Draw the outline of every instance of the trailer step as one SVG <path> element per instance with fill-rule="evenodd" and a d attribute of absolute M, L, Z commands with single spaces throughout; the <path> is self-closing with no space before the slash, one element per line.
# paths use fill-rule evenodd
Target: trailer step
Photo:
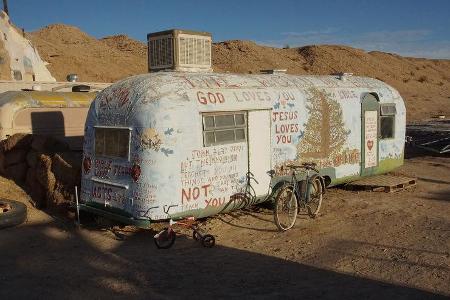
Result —
<path fill-rule="evenodd" d="M 346 188 L 352 190 L 362 190 L 378 192 L 396 192 L 408 188 L 415 186 L 417 182 L 416 178 L 405 177 L 401 176 L 385 175 L 378 175 L 376 176 L 368 177 L 363 179 L 352 182 L 346 185 Z"/>

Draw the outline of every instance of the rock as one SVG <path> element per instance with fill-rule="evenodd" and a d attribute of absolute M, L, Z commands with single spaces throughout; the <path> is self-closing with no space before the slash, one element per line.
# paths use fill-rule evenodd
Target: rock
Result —
<path fill-rule="evenodd" d="M 50 157 L 47 155 L 43 154 L 39 156 L 39 161 L 36 170 L 36 178 L 38 182 L 42 185 L 48 195 L 51 195 L 55 189 L 56 179 L 54 175 L 51 170 L 52 161 Z"/>
<path fill-rule="evenodd" d="M 28 166 L 26 162 L 22 162 L 17 164 L 6 167 L 5 171 L 6 175 L 17 183 L 22 183 L 25 181 L 27 172 Z"/>
<path fill-rule="evenodd" d="M 60 155 L 56 154 L 52 157 L 52 167 L 51 169 L 54 174 L 57 181 L 63 184 L 66 188 L 71 189 L 76 185 L 80 179 L 79 168 L 77 172 L 77 170 L 64 160 L 62 159 Z"/>
<path fill-rule="evenodd" d="M 72 166 L 72 168 L 77 169 L 81 169 L 82 162 L 82 158 L 83 156 L 81 151 L 67 151 L 65 152 L 59 152 L 55 154 L 57 154 L 66 162 Z"/>
<path fill-rule="evenodd" d="M 14 148 L 14 149 L 4 153 L 5 158 L 4 159 L 4 163 L 5 167 L 6 167 L 20 163 L 25 162 L 26 157 L 27 153 L 27 150 L 23 149 L 18 149 Z"/>
<path fill-rule="evenodd" d="M 0 152 L 4 152 L 9 151 L 13 149 L 26 149 L 30 146 L 32 139 L 32 135 L 30 134 L 26 134 L 18 133 L 11 136 L 5 140 L 0 141 Z"/>
<path fill-rule="evenodd" d="M 26 178 L 26 186 L 29 193 L 37 208 L 44 208 L 46 205 L 46 193 L 44 189 L 41 184 L 37 181 L 36 172 L 36 170 L 32 168 L 28 168 Z"/>
<path fill-rule="evenodd" d="M 4 155 L 3 152 L 0 152 L 0 175 L 5 176 L 5 174 L 6 176 L 4 163 L 5 157 Z"/>
<path fill-rule="evenodd" d="M 41 152 L 38 152 L 34 150 L 30 150 L 27 154 L 26 159 L 27 163 L 30 168 L 36 168 L 37 165 L 39 160 L 39 156 L 45 153 Z"/>
<path fill-rule="evenodd" d="M 57 189 L 55 189 L 52 194 L 50 198 L 48 199 L 49 201 L 48 206 L 51 207 L 56 207 L 61 205 L 67 203 L 63 194 Z"/>

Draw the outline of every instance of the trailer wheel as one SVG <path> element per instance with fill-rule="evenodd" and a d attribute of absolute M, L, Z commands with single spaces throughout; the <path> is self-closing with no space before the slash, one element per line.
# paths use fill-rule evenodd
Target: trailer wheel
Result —
<path fill-rule="evenodd" d="M 154 242 L 158 249 L 167 249 L 171 247 L 174 243 L 176 238 L 176 235 L 174 231 L 168 228 L 166 228 L 154 236 Z"/>
<path fill-rule="evenodd" d="M 214 236 L 210 235 L 211 234 L 207 234 L 203 237 L 202 241 L 202 245 L 207 248 L 212 248 L 215 244 L 215 240 Z"/>
<path fill-rule="evenodd" d="M 22 203 L 17 201 L 0 199 L 0 228 L 12 227 L 18 225 L 22 223 L 26 220 L 27 214 L 27 209 L 26 205 Z"/>

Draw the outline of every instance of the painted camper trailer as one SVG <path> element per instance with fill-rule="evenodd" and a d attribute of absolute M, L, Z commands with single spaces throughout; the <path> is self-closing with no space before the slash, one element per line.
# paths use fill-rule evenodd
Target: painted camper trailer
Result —
<path fill-rule="evenodd" d="M 87 113 L 91 103 L 97 93 L 65 92 L 29 91 L 9 91 L 0 94 L 0 140 L 8 137 L 16 133 L 31 133 L 35 134 L 48 135 L 59 138 L 67 142 L 72 150 L 81 150 L 83 145 L 84 127 Z"/>
<path fill-rule="evenodd" d="M 271 179 L 265 172 L 272 169 L 277 172 L 271 183 L 275 186 L 285 180 L 288 170 L 282 167 L 293 162 L 316 162 L 327 186 L 348 182 L 366 176 L 388 172 L 403 164 L 405 129 L 405 108 L 402 98 L 396 90 L 379 80 L 353 76 L 296 76 L 283 74 L 263 75 L 241 75 L 205 73 L 159 72 L 127 78 L 103 90 L 92 103 L 86 120 L 81 195 L 82 209 L 140 226 L 146 226 L 153 221 L 190 216 L 203 217 L 239 208 L 250 203 L 238 196 L 247 186 L 246 172 L 251 171 L 258 182 L 251 182 L 259 201 L 264 201 Z"/>

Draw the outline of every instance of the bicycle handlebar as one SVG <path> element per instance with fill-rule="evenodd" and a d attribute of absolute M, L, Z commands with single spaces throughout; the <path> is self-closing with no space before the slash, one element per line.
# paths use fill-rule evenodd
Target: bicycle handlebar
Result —
<path fill-rule="evenodd" d="M 254 177 L 254 174 L 250 171 L 248 171 L 246 177 L 247 175 L 247 179 L 249 183 L 252 178 L 256 183 L 256 184 L 260 184 L 259 183 Z"/>

